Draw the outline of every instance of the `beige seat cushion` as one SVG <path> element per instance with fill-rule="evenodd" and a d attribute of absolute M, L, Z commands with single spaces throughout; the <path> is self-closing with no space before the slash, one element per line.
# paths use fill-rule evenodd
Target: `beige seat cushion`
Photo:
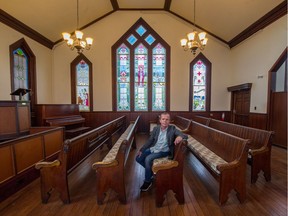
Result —
<path fill-rule="evenodd" d="M 213 171 L 214 171 L 218 174 L 220 174 L 220 172 L 217 168 L 218 165 L 223 164 L 227 164 L 227 162 L 210 150 L 195 139 L 192 136 L 188 135 L 188 141 L 187 139 L 188 144 L 188 148 L 194 153 L 201 158 L 203 162 L 211 167 Z"/>
<path fill-rule="evenodd" d="M 119 149 L 122 142 L 122 141 L 126 139 L 130 131 L 133 126 L 133 123 L 131 123 L 127 128 L 125 131 L 120 137 L 110 150 L 107 155 L 106 155 L 102 161 L 103 162 L 107 163 L 113 161 L 115 159 Z"/>

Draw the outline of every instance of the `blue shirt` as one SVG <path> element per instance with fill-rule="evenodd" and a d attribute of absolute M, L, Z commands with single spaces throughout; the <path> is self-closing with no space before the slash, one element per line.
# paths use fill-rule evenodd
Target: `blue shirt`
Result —
<path fill-rule="evenodd" d="M 169 128 L 164 129 L 166 130 L 161 130 L 160 128 L 160 131 L 157 142 L 156 143 L 153 147 L 150 147 L 150 151 L 153 153 L 166 152 L 170 151 L 169 150 L 167 139 L 167 129 Z"/>

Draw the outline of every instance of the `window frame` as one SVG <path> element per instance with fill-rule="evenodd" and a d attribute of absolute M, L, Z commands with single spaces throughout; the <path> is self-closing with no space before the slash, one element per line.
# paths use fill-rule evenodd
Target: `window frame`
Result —
<path fill-rule="evenodd" d="M 70 65 L 71 77 L 71 100 L 72 104 L 77 104 L 76 97 L 76 66 L 81 62 L 79 61 L 83 60 L 88 64 L 89 68 L 89 99 L 90 103 L 89 108 L 91 110 L 87 111 L 80 111 L 83 112 L 92 112 L 93 110 L 93 88 L 92 63 L 83 53 L 81 53 L 72 61 Z"/>
<path fill-rule="evenodd" d="M 190 63 L 190 72 L 189 91 L 189 111 L 192 112 L 210 112 L 211 108 L 210 110 L 211 91 L 211 82 L 212 66 L 211 62 L 200 52 Z M 205 111 L 201 111 L 197 110 L 198 111 L 193 111 L 193 71 L 193 67 L 200 59 L 206 67 L 206 98 L 205 105 L 206 109 Z"/>
<path fill-rule="evenodd" d="M 130 112 L 158 112 L 160 111 L 152 111 L 152 75 L 152 65 L 153 49 L 160 43 L 166 50 L 166 62 L 165 69 L 166 79 L 165 86 L 166 84 L 165 94 L 166 98 L 165 99 L 165 111 L 170 111 L 170 47 L 167 42 L 162 39 L 143 19 L 144 18 L 139 18 L 138 21 L 127 30 L 120 38 L 111 48 L 112 58 L 112 107 L 113 111 L 122 112 L 128 112 L 126 111 L 117 111 L 117 58 L 117 50 L 123 43 L 129 48 L 130 52 L 130 98 Z M 148 111 L 135 111 L 134 104 L 135 104 L 134 95 L 135 95 L 134 88 L 135 83 L 134 80 L 134 75 L 135 69 L 134 64 L 135 52 L 135 48 L 139 46 L 141 42 L 148 50 Z M 126 39 L 132 34 L 137 35 L 137 40 L 132 46 Z M 141 37 L 136 33 L 136 29 L 141 25 L 147 30 Z M 144 40 L 150 33 L 156 40 L 150 45 Z"/>
<path fill-rule="evenodd" d="M 9 46 L 10 56 L 10 68 L 11 88 L 11 92 L 14 91 L 15 86 L 14 85 L 14 56 L 13 52 L 19 48 L 26 54 L 28 62 L 28 89 L 31 89 L 31 93 L 29 95 L 31 112 L 35 112 L 35 106 L 37 103 L 37 92 L 36 85 L 37 87 L 36 74 L 36 57 L 27 43 L 24 38 L 21 38 L 21 39 L 17 41 Z M 11 98 L 12 100 L 16 100 L 15 96 L 12 95 Z"/>

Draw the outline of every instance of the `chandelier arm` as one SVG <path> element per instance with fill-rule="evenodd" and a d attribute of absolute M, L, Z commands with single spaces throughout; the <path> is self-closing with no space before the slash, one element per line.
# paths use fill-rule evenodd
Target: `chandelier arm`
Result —
<path fill-rule="evenodd" d="M 77 0 L 77 28 L 79 31 L 79 0 Z"/>

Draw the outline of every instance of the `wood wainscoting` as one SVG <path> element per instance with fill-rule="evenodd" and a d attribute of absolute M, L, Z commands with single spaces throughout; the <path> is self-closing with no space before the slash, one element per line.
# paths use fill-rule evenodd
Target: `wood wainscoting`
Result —
<path fill-rule="evenodd" d="M 155 121 L 162 112 L 106 112 L 81 112 L 81 116 L 85 118 L 85 125 L 94 128 L 99 126 L 123 115 L 127 115 L 127 122 L 131 121 L 141 114 L 141 119 L 139 125 L 138 132 L 147 133 L 149 132 L 150 121 Z M 175 116 L 181 116 L 185 118 L 191 119 L 195 116 L 199 115 L 216 119 L 221 120 L 224 113 L 224 121 L 231 122 L 231 111 L 223 111 L 201 112 L 192 112 L 194 113 L 183 111 L 169 111 L 172 121 Z M 249 127 L 267 130 L 267 114 L 255 113 L 249 113 Z"/>

